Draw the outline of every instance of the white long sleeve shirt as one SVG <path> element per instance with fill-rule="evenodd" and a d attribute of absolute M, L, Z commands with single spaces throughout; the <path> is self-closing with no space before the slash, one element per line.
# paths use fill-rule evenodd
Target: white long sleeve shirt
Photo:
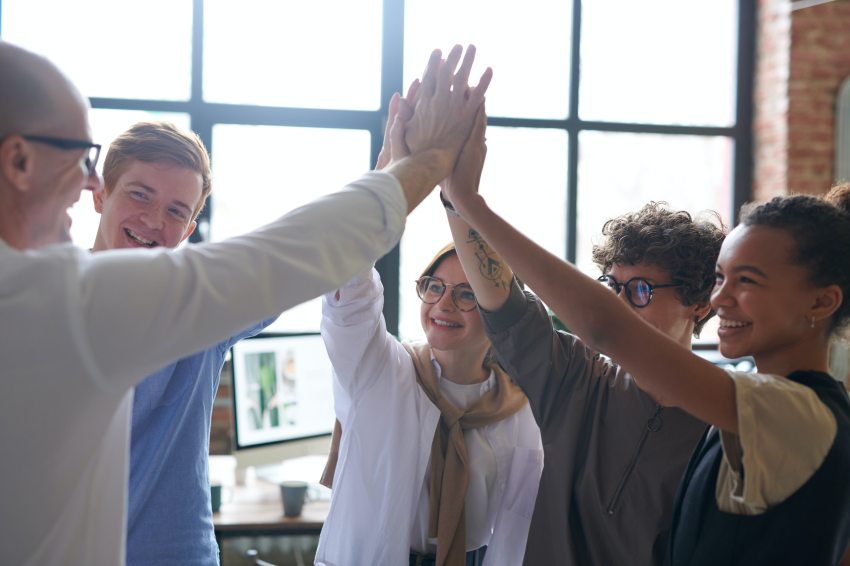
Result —
<path fill-rule="evenodd" d="M 433 437 L 441 414 L 417 383 L 413 364 L 407 351 L 386 329 L 382 313 L 384 292 L 376 271 L 359 275 L 341 289 L 338 301 L 331 292 L 323 300 L 322 334 L 335 370 L 334 385 L 335 410 L 343 432 L 334 478 L 332 500 L 317 549 L 316 564 L 322 566 L 365 566 L 406 564 L 411 549 L 413 525 L 420 510 Z M 495 478 L 489 497 L 488 524 L 474 530 L 490 535 L 474 544 L 487 544 L 484 566 L 515 566 L 521 564 L 543 464 L 543 453 L 539 430 L 527 405 L 515 415 L 479 430 L 489 446 L 495 462 Z"/>
<path fill-rule="evenodd" d="M 342 284 L 392 248 L 403 230 L 407 204 L 396 178 L 382 173 L 369 173 L 342 191 L 290 212 L 277 221 L 244 236 L 217 243 L 192 246 L 176 251 L 112 251 L 93 255 L 65 244 L 22 253 L 0 242 L 0 376 L 3 387 L 0 410 L 0 564 L 116 566 L 124 563 L 127 461 L 132 387 L 148 374 L 170 362 L 221 341 L 260 319 L 268 318 Z"/>

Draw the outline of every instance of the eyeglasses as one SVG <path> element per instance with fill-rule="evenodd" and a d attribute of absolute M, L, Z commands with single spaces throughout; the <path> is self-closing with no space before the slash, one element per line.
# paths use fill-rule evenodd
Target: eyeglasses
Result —
<path fill-rule="evenodd" d="M 418 296 L 424 303 L 431 304 L 437 303 L 444 295 L 448 287 L 454 287 L 451 291 L 451 297 L 454 304 L 460 311 L 467 312 L 473 310 L 477 307 L 477 302 L 472 288 L 467 283 L 452 284 L 448 284 L 439 278 L 431 276 L 424 276 L 416 281 L 416 287 Z"/>
<path fill-rule="evenodd" d="M 620 283 L 616 279 L 609 275 L 601 275 L 598 280 L 607 286 L 618 295 L 624 289 L 626 298 L 630 304 L 637 308 L 642 308 L 648 306 L 652 299 L 654 290 L 658 289 L 680 287 L 684 285 L 680 284 L 652 284 L 644 278 L 639 277 L 635 277 L 624 283 Z"/>
<path fill-rule="evenodd" d="M 85 166 L 89 176 L 94 176 L 101 149 L 101 145 L 86 141 L 35 135 L 22 135 L 23 138 L 30 141 L 47 145 L 63 150 L 74 150 L 87 149 L 88 151 L 81 160 Z"/>

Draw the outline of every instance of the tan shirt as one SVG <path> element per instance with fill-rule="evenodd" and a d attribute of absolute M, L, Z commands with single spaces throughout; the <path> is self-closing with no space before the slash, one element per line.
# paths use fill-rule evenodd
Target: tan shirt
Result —
<path fill-rule="evenodd" d="M 837 424 L 832 413 L 810 388 L 777 375 L 729 371 L 735 385 L 739 434 L 720 432 L 724 457 L 720 467 L 716 489 L 716 497 L 719 509 L 726 512 L 744 515 L 757 515 L 782 502 L 803 485 L 822 464 L 833 443 L 837 430 Z"/>

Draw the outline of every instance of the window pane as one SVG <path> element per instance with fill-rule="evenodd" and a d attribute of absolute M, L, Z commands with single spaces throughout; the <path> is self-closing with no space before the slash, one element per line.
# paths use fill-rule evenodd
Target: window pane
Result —
<path fill-rule="evenodd" d="M 579 173 L 577 234 L 577 256 L 579 268 L 595 277 L 599 272 L 591 260 L 591 246 L 599 240 L 604 221 L 621 214 L 636 211 L 650 201 L 666 201 L 674 210 L 686 210 L 695 215 L 716 211 L 728 227 L 730 221 L 733 144 L 731 138 L 640 134 L 616 134 L 596 132 L 583 132 L 579 139 Z M 716 342 L 716 328 L 706 327 L 702 337 Z"/>
<path fill-rule="evenodd" d="M 215 102 L 291 107 L 377 110 L 380 104 L 382 0 L 327 0 L 311 2 L 267 0 L 244 0 L 240 2 L 205 2 L 204 64 L 204 99 Z"/>
<path fill-rule="evenodd" d="M 521 231 L 559 257 L 565 257 L 567 138 L 563 130 L 488 127 L 487 134 L 488 151 L 486 164 L 482 175 L 481 190 L 491 207 Z M 424 337 L 419 320 L 420 301 L 416 294 L 413 283 L 427 263 L 442 246 L 452 240 L 444 210 L 435 191 L 409 218 L 400 249 L 400 313 L 399 334 L 406 339 L 420 339 Z"/>
<path fill-rule="evenodd" d="M 147 0 L 143 2 L 116 2 L 112 0 L 84 0 L 63 2 L 54 0 L 2 0 L 2 35 L 4 39 L 47 56 L 64 71 L 87 97 L 177 100 L 188 100 L 190 95 L 192 0 Z M 50 18 L 42 17 L 49 12 Z"/>
<path fill-rule="evenodd" d="M 737 6 L 735 0 L 719 0 L 708 2 L 682 2 L 678 0 L 657 0 L 653 2 L 636 2 L 632 0 L 608 0 L 582 3 L 580 115 L 583 120 L 669 124 L 730 126 L 735 122 L 736 59 L 737 41 Z"/>
<path fill-rule="evenodd" d="M 285 213 L 318 197 L 339 190 L 369 169 L 370 149 L 370 134 L 366 131 L 260 126 L 218 125 L 213 128 L 213 178 L 211 234 L 213 240 L 219 240 L 248 231 L 272 221 Z M 289 310 L 267 330 L 273 332 L 318 331 L 321 317 L 321 303 L 318 299 Z"/>
<path fill-rule="evenodd" d="M 164 113 L 124 110 L 98 109 L 92 109 L 89 114 L 93 135 L 93 140 L 102 145 L 102 149 L 97 169 L 102 173 L 103 164 L 111 141 L 136 123 L 142 121 L 156 120 L 169 121 L 182 128 L 189 129 L 189 114 L 175 113 Z M 85 248 L 89 248 L 93 245 L 99 224 L 100 216 L 94 209 L 91 192 L 83 191 L 79 200 L 69 212 L 72 219 L 71 235 L 75 245 Z"/>
<path fill-rule="evenodd" d="M 405 39 L 404 72 L 405 87 L 422 73 L 432 50 L 439 47 L 445 53 L 456 43 L 476 45 L 478 52 L 470 79 L 473 85 L 486 67 L 492 67 L 494 71 L 493 83 L 487 94 L 488 114 L 495 116 L 560 119 L 567 116 L 571 18 L 571 0 L 525 0 L 520 10 L 515 2 L 493 2 L 489 0 L 409 0 L 405 5 Z"/>

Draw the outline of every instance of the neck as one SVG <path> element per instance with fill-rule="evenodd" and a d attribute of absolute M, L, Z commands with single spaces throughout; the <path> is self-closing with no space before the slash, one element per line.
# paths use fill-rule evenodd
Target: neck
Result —
<path fill-rule="evenodd" d="M 829 374 L 829 339 L 825 336 L 813 336 L 808 339 L 802 339 L 790 346 L 786 346 L 777 350 L 753 355 L 757 368 L 759 372 L 785 376 L 795 371 L 802 370 L 820 371 Z"/>
<path fill-rule="evenodd" d="M 489 369 L 484 368 L 484 360 L 486 352 L 473 352 L 462 350 L 438 350 L 434 349 L 433 353 L 440 365 L 443 378 L 458 384 L 472 384 L 484 382 L 489 376 Z"/>
<path fill-rule="evenodd" d="M 92 252 L 97 252 L 102 251 L 108 249 L 108 248 L 100 231 L 98 231 L 95 241 L 91 249 Z"/>
<path fill-rule="evenodd" d="M 31 247 L 29 234 L 26 228 L 25 216 L 24 212 L 17 203 L 8 199 L 0 198 L 0 238 L 10 247 L 20 250 L 24 250 Z"/>

